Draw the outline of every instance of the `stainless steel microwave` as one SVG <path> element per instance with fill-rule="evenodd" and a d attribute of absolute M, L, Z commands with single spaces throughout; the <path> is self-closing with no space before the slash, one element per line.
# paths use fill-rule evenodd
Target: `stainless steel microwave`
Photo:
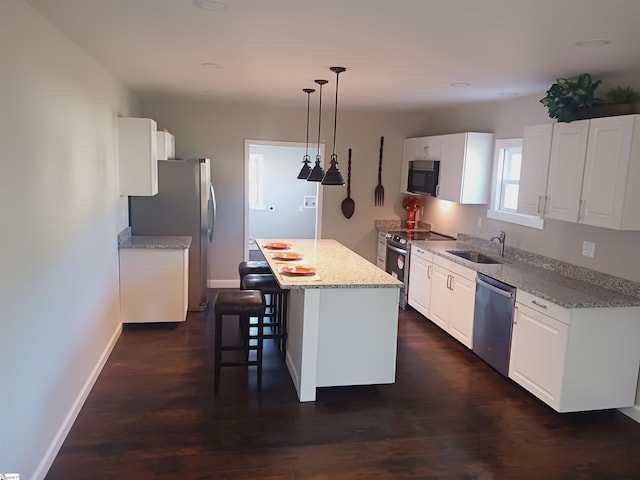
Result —
<path fill-rule="evenodd" d="M 437 190 L 439 178 L 439 167 L 440 161 L 415 160 L 409 162 L 407 188 L 409 192 L 437 197 Z"/>

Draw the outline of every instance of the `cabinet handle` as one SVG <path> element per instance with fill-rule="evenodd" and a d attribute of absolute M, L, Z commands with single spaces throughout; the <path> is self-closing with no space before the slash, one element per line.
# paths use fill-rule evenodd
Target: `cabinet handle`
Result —
<path fill-rule="evenodd" d="M 427 278 L 430 279 L 432 278 L 431 273 L 432 266 L 430 265 L 428 265 L 427 270 Z"/>
<path fill-rule="evenodd" d="M 543 212 L 542 212 L 544 217 L 548 212 L 548 206 L 550 202 L 550 196 L 545 196 L 544 199 Z"/>
<path fill-rule="evenodd" d="M 517 324 L 518 306 L 516 305 L 515 304 L 514 309 L 513 322 L 512 320 L 513 325 L 517 325 Z"/>
<path fill-rule="evenodd" d="M 547 305 L 540 303 L 535 300 L 531 300 L 531 303 L 541 308 L 546 309 L 547 309 Z"/>
<path fill-rule="evenodd" d="M 439 197 L 440 189 L 440 184 L 437 184 L 436 187 L 435 192 L 435 196 L 438 197 Z"/>
<path fill-rule="evenodd" d="M 581 199 L 579 203 L 578 220 L 579 221 L 585 220 L 584 219 L 583 208 L 585 205 L 586 201 L 583 199 Z"/>
<path fill-rule="evenodd" d="M 539 195 L 538 200 L 537 208 L 537 212 L 540 216 L 541 215 L 541 211 L 542 195 Z"/>

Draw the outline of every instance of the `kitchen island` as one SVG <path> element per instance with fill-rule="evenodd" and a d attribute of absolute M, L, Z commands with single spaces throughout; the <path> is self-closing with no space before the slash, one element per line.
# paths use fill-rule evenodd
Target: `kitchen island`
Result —
<path fill-rule="evenodd" d="M 315 401 L 317 387 L 383 384 L 395 383 L 399 289 L 402 283 L 338 242 L 330 239 L 257 239 L 257 243 L 281 287 L 289 290 L 287 366 L 301 402 Z M 287 274 L 283 269 L 299 265 L 311 266 L 316 272 L 312 275 Z M 268 249 L 266 245 L 276 242 L 290 244 L 287 250 Z M 301 256 L 296 260 L 284 260 L 275 258 L 288 251 L 290 257 Z"/>

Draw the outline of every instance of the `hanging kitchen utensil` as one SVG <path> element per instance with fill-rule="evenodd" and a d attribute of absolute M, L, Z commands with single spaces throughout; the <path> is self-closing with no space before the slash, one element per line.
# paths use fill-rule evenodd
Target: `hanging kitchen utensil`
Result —
<path fill-rule="evenodd" d="M 348 160 L 347 183 L 347 197 L 343 201 L 341 205 L 343 215 L 348 219 L 352 217 L 355 209 L 355 205 L 354 200 L 350 197 L 351 189 L 351 174 L 352 154 L 352 150 L 350 147 L 348 150 Z"/>
<path fill-rule="evenodd" d="M 383 151 L 384 137 L 380 137 L 379 165 L 378 172 L 378 183 L 375 189 L 375 206 L 382 206 L 384 203 L 384 188 L 381 182 L 382 176 L 382 167 Z"/>

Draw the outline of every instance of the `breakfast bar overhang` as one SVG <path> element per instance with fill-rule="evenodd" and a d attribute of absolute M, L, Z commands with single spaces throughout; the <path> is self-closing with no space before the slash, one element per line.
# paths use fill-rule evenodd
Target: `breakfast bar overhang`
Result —
<path fill-rule="evenodd" d="M 327 239 L 258 239 L 257 243 L 281 287 L 290 290 L 288 310 L 288 340 L 286 363 L 301 402 L 315 401 L 317 387 L 386 384 L 395 383 L 399 291 L 401 282 L 335 240 Z M 265 247 L 276 242 L 289 244 L 288 251 L 299 255 L 278 255 L 278 251 Z M 315 271 L 310 275 L 299 275 L 287 273 L 293 265 L 306 265 Z"/>

